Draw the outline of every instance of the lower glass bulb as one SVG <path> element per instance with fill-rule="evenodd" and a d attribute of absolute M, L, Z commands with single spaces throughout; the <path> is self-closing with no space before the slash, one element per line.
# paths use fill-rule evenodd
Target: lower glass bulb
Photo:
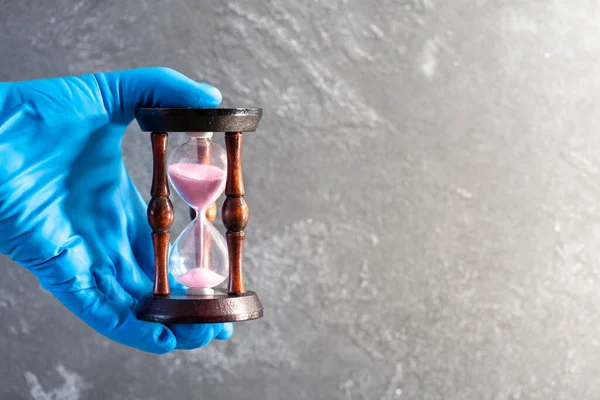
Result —
<path fill-rule="evenodd" d="M 169 261 L 169 268 L 172 275 L 178 282 L 189 288 L 198 288 L 203 289 L 216 287 L 228 278 L 228 257 L 226 241 L 216 228 L 203 217 L 198 216 L 181 234 L 172 246 Z"/>

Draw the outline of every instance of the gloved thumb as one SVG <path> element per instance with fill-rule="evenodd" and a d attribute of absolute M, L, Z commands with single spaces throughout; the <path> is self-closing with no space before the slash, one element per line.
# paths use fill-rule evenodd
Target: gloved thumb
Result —
<path fill-rule="evenodd" d="M 127 125 L 133 120 L 136 107 L 187 107 L 210 108 L 216 107 L 222 102 L 222 96 L 218 89 L 205 83 L 199 83 L 172 69 L 163 67 L 156 67 L 104 73 L 93 74 L 98 82 L 106 109 L 112 122 Z"/>

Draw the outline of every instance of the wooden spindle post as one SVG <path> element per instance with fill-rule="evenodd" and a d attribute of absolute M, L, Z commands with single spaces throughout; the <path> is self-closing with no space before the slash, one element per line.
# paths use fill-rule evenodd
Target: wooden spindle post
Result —
<path fill-rule="evenodd" d="M 224 225 L 227 230 L 226 236 L 228 248 L 229 260 L 229 271 L 228 288 L 227 290 L 229 294 L 245 294 L 245 288 L 243 278 L 243 252 L 245 236 L 244 230 L 247 225 L 249 217 L 249 210 L 244 197 L 245 192 L 242 177 L 242 160 L 241 156 L 242 148 L 242 133 L 238 132 L 226 132 L 225 137 L 228 169 L 227 174 L 227 179 L 225 191 L 226 197 L 222 209 L 222 218 Z"/>
<path fill-rule="evenodd" d="M 152 230 L 152 239 L 154 251 L 154 273 L 155 271 L 153 293 L 156 296 L 165 296 L 170 294 L 170 289 L 168 279 L 168 256 L 170 236 L 169 231 L 174 219 L 174 215 L 173 206 L 169 198 L 170 192 L 167 180 L 167 162 L 166 158 L 168 138 L 167 132 L 152 132 L 151 137 L 153 157 L 153 176 L 151 190 L 151 199 L 148 206 L 147 217 Z"/>
<path fill-rule="evenodd" d="M 198 146 L 197 151 L 198 162 L 201 164 L 210 164 L 211 158 L 210 147 Z M 216 203 L 212 203 L 206 211 L 206 217 L 208 221 L 212 224 L 215 220 L 217 215 L 217 207 Z M 190 207 L 190 219 L 193 220 L 196 216 L 196 211 Z"/>
<path fill-rule="evenodd" d="M 209 207 L 206 212 L 206 217 L 208 221 L 212 223 L 216 220 L 217 214 L 217 205 L 216 203 L 212 203 Z M 190 219 L 193 220 L 196 216 L 196 211 L 192 208 L 191 207 L 189 211 Z"/>
<path fill-rule="evenodd" d="M 209 230 L 204 230 L 202 241 L 200 237 L 195 237 L 195 242 L 197 246 L 202 246 L 202 255 L 200 259 L 196 258 L 196 265 L 199 267 L 206 267 L 206 264 L 209 263 L 210 257 L 211 241 Z M 197 152 L 197 160 L 199 164 L 210 165 L 211 161 L 210 142 L 199 139 L 195 139 L 198 140 L 196 152 Z M 211 224 L 216 220 L 216 203 L 214 202 L 206 209 L 205 216 Z M 190 216 L 192 220 L 196 217 L 196 211 L 192 208 L 190 208 Z M 197 252 L 197 257 L 200 255 Z"/>
<path fill-rule="evenodd" d="M 216 220 L 217 214 L 217 206 L 216 201 L 209 206 L 209 207 L 206 212 L 206 217 L 208 221 L 212 224 Z"/>

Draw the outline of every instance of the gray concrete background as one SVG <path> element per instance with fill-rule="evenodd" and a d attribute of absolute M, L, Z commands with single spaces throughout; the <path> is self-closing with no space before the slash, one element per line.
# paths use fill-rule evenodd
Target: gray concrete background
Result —
<path fill-rule="evenodd" d="M 247 136 L 244 151 L 245 180 L 251 209 L 246 264 L 249 286 L 259 291 L 267 311 L 263 320 L 238 326 L 233 339 L 196 351 L 152 356 L 109 342 L 71 315 L 27 273 L 5 258 L 1 258 L 0 395 L 2 399 L 70 400 L 88 399 L 594 399 L 600 391 L 598 368 L 600 361 L 600 133 L 600 77 L 599 4 L 585 0 L 525 1 L 350 0 L 284 1 L 0 1 L 0 80 L 18 80 L 156 65 L 168 66 L 221 88 L 226 105 L 261 105 L 266 112 L 259 134 Z M 149 139 L 133 124 L 124 141 L 124 157 L 137 186 L 147 196 L 151 172 Z M 182 230 L 186 219 L 184 205 L 180 201 L 175 230 Z"/>

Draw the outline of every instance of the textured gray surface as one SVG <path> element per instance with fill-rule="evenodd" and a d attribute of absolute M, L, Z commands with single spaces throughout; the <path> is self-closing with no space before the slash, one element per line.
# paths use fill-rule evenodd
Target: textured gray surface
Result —
<path fill-rule="evenodd" d="M 599 8 L 594 2 L 580 0 L 532 1 L 335 0 L 297 1 L 79 1 L 0 1 L 0 80 L 15 80 L 164 64 L 220 87 L 227 105 L 265 107 L 260 133 L 248 135 L 244 149 L 245 177 L 251 213 L 246 264 L 249 285 L 260 293 L 266 309 L 266 318 L 239 326 L 232 340 L 192 352 L 178 352 L 162 357 L 143 354 L 105 340 L 67 312 L 49 295 L 42 292 L 34 278 L 6 259 L 1 259 L 0 398 L 42 400 L 199 398 L 220 399 L 593 399 L 600 390 L 597 369 L 600 358 L 600 209 L 600 135 L 596 132 L 600 116 L 600 73 Z M 149 139 L 133 125 L 125 138 L 123 152 L 132 177 L 145 195 L 150 183 Z M 177 230 L 182 230 L 186 214 L 182 203 L 178 201 Z"/>

